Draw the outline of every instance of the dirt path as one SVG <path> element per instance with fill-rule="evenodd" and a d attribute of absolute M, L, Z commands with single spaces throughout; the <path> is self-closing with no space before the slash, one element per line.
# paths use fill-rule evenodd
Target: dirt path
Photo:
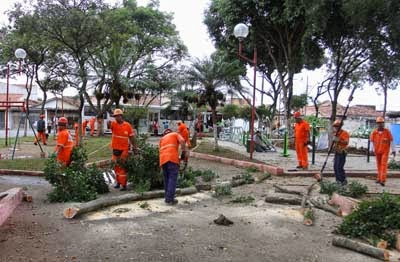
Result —
<path fill-rule="evenodd" d="M 50 186 L 40 178 L 19 178 L 3 176 L 0 179 L 0 192 L 14 186 L 26 186 L 28 191 L 33 195 L 34 202 L 21 204 L 4 225 L 0 227 L 0 261 L 188 261 L 304 261 L 337 261 L 368 262 L 377 260 L 349 251 L 333 247 L 330 242 L 335 225 L 339 223 L 341 219 L 317 209 L 315 226 L 309 227 L 302 225 L 302 218 L 297 207 L 284 206 L 267 204 L 263 201 L 265 194 L 272 190 L 272 183 L 307 184 L 312 180 L 305 178 L 274 178 L 261 183 L 234 188 L 232 197 L 216 199 L 208 192 L 178 198 L 180 203 L 174 207 L 167 207 L 159 199 L 148 201 L 148 209 L 139 208 L 139 203 L 132 203 L 92 213 L 75 220 L 66 220 L 62 218 L 62 210 L 70 204 L 52 204 L 47 202 L 46 195 L 50 190 Z M 194 168 L 211 169 L 219 174 L 222 180 L 244 172 L 234 167 L 192 159 L 190 163 Z M 228 227 L 214 225 L 212 221 L 222 213 L 235 223 Z M 253 204 L 231 204 L 230 199 L 241 195 L 255 197 Z M 118 208 L 126 208 L 123 213 L 118 213 Z M 114 190 L 111 194 L 122 194 Z"/>

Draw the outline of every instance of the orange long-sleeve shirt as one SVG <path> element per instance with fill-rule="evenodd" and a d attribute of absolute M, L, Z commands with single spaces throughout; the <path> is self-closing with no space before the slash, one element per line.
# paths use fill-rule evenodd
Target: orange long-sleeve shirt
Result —
<path fill-rule="evenodd" d="M 335 143 L 334 148 L 336 152 L 341 153 L 346 152 L 349 142 L 349 140 L 350 136 L 348 132 L 344 130 L 340 130 L 338 133 L 337 137 L 340 139 Z"/>
<path fill-rule="evenodd" d="M 129 150 L 129 137 L 135 136 L 134 135 L 133 127 L 128 123 L 129 122 L 123 121 L 120 125 L 117 121 L 113 121 L 111 124 L 112 136 L 111 148 L 113 149 L 124 150 Z"/>
<path fill-rule="evenodd" d="M 309 139 L 310 125 L 305 120 L 301 120 L 301 122 L 295 124 L 295 135 L 296 143 L 304 143 L 308 141 Z"/>
<path fill-rule="evenodd" d="M 389 153 L 390 151 L 391 144 L 393 140 L 392 134 L 391 133 L 388 129 L 384 128 L 381 132 L 377 129 L 375 129 L 371 134 L 370 139 L 373 144 L 374 148 L 374 152 L 377 154 L 382 154 Z"/>

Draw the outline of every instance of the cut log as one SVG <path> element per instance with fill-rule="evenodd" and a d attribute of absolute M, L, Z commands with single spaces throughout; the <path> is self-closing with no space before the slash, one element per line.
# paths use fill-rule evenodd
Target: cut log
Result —
<path fill-rule="evenodd" d="M 94 211 L 103 208 L 110 206 L 122 204 L 129 202 L 136 201 L 140 201 L 150 199 L 159 198 L 164 196 L 164 190 L 157 190 L 155 191 L 144 192 L 143 194 L 131 193 L 113 197 L 107 198 L 102 198 L 91 201 L 84 203 L 71 207 L 66 208 L 63 213 L 65 218 L 70 219 L 77 217 L 82 214 Z M 188 187 L 190 188 L 179 189 L 175 190 L 177 195 L 184 195 L 193 194 L 198 192 L 195 187 Z"/>
<path fill-rule="evenodd" d="M 1 194 L 5 194 L 3 198 L 0 199 L 0 226 L 3 224 L 12 213 L 17 206 L 19 205 L 22 200 L 23 196 L 23 189 L 21 188 L 13 188 Z"/>
<path fill-rule="evenodd" d="M 397 251 L 400 251 L 400 232 L 399 232 L 397 233 L 396 234 L 396 243 L 395 247 Z"/>
<path fill-rule="evenodd" d="M 308 200 L 312 191 L 314 186 L 315 186 L 316 182 L 307 187 L 307 190 L 305 194 L 303 194 L 302 202 L 301 203 L 301 207 L 304 209 L 306 206 Z"/>
<path fill-rule="evenodd" d="M 293 194 L 302 196 L 303 194 L 303 192 L 292 190 L 281 187 L 276 184 L 273 184 L 274 189 L 275 187 L 275 192 L 282 193 Z"/>
<path fill-rule="evenodd" d="M 23 195 L 23 201 L 28 202 L 32 202 L 33 201 L 33 197 L 32 196 L 27 194 L 24 192 Z"/>
<path fill-rule="evenodd" d="M 339 211 L 341 215 L 342 216 L 346 216 L 350 214 L 358 205 L 358 203 L 361 201 L 348 197 L 342 196 L 336 193 L 333 193 L 330 200 L 329 199 L 328 204 L 333 205 L 339 206 Z"/>
<path fill-rule="evenodd" d="M 346 238 L 347 237 L 334 237 L 332 243 L 335 246 L 346 248 L 360 253 L 368 255 L 375 258 L 380 259 L 384 261 L 389 261 L 389 251 L 387 250 L 380 249 L 370 245 Z"/>
<path fill-rule="evenodd" d="M 298 197 L 291 195 L 276 194 L 267 196 L 266 195 L 265 202 L 277 204 L 283 204 L 296 205 L 300 205 L 302 200 L 300 197 Z"/>
<path fill-rule="evenodd" d="M 8 195 L 9 194 L 5 192 L 1 192 L 3 193 L 0 193 L 0 200 Z"/>
<path fill-rule="evenodd" d="M 269 179 L 271 176 L 271 174 L 267 173 L 256 173 L 255 176 L 255 183 L 260 183 L 267 179 Z"/>
<path fill-rule="evenodd" d="M 384 240 L 380 240 L 377 244 L 377 248 L 383 249 L 387 249 L 388 245 L 388 242 Z"/>
<path fill-rule="evenodd" d="M 303 220 L 303 224 L 309 226 L 313 225 L 314 219 L 314 213 L 312 208 L 310 207 L 305 209 L 303 214 L 304 218 Z"/>
<path fill-rule="evenodd" d="M 315 199 L 311 198 L 310 197 L 309 201 L 313 206 L 319 209 L 329 212 L 338 216 L 341 216 L 341 211 L 340 213 L 339 209 L 333 207 L 327 204 L 321 202 Z"/>

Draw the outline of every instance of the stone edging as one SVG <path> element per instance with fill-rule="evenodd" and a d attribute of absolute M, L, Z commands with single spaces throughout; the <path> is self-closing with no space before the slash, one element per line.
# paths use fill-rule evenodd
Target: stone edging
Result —
<path fill-rule="evenodd" d="M 7 194 L 3 197 L 5 198 L 0 199 L 0 226 L 3 224 L 12 213 L 17 206 L 19 205 L 23 198 L 23 189 L 21 188 L 13 188 L 9 190 L 4 192 L 3 193 Z"/>
<path fill-rule="evenodd" d="M 218 162 L 229 165 L 232 165 L 241 168 L 247 168 L 252 167 L 256 168 L 261 171 L 272 174 L 273 175 L 283 175 L 284 173 L 284 169 L 280 167 L 271 165 L 255 163 L 247 161 L 244 161 L 227 158 L 201 153 L 199 153 L 191 151 L 190 153 L 190 157 L 206 160 Z"/>

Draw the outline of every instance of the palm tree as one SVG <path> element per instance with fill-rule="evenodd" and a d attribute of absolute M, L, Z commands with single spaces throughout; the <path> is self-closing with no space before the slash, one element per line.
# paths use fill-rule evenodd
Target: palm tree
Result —
<path fill-rule="evenodd" d="M 215 53 L 209 58 L 205 58 L 202 60 L 197 59 L 192 63 L 192 67 L 187 71 L 188 79 L 192 84 L 198 86 L 198 88 L 194 90 L 198 93 L 197 102 L 198 106 L 206 105 L 210 106 L 212 113 L 212 118 L 214 138 L 215 143 L 214 146 L 214 150 L 218 150 L 218 144 L 216 120 L 216 109 L 218 105 L 225 100 L 224 94 L 227 90 L 225 89 L 237 88 L 240 84 L 240 75 L 243 74 L 243 68 L 239 66 L 239 64 L 235 62 L 227 62 L 224 57 L 216 53 Z"/>

